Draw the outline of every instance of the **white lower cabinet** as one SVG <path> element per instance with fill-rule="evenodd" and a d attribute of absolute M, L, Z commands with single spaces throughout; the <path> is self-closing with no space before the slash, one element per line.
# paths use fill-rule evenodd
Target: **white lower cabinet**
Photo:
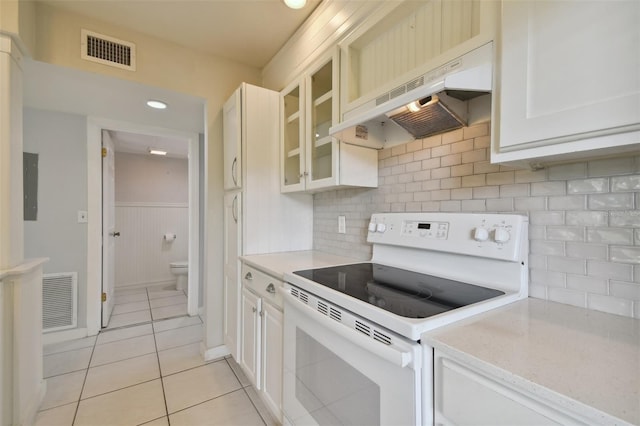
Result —
<path fill-rule="evenodd" d="M 278 421 L 282 421 L 282 352 L 283 314 L 282 299 L 276 289 L 283 285 L 282 281 L 249 266 L 242 264 L 242 313 L 240 363 L 241 367 L 267 407 Z"/>
<path fill-rule="evenodd" d="M 448 425 L 525 425 L 588 424 L 559 407 L 554 407 L 551 402 L 542 400 L 535 395 L 513 387 L 495 378 L 460 363 L 448 357 L 436 349 L 434 361 L 434 370 L 435 424 Z"/>
<path fill-rule="evenodd" d="M 246 375 L 250 382 L 258 389 L 260 385 L 259 378 L 259 367 L 260 348 L 259 344 L 260 322 L 259 316 L 261 307 L 261 302 L 260 298 L 246 288 L 242 288 L 242 318 L 242 334 L 240 356 L 240 364 L 243 368 Z"/>
<path fill-rule="evenodd" d="M 283 333 L 283 314 L 282 310 L 268 303 L 264 303 L 262 309 L 262 338 L 261 353 L 262 357 L 261 368 L 261 385 L 260 392 L 266 404 L 278 420 L 282 420 L 282 381 L 283 369 L 282 365 L 283 361 L 282 351 Z"/>

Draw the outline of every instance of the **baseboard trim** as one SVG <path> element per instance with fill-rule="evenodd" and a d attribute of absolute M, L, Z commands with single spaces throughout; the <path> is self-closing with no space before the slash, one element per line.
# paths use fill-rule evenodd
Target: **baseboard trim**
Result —
<path fill-rule="evenodd" d="M 45 345 L 67 341 L 87 337 L 89 334 L 87 328 L 76 328 L 74 329 L 64 330 L 60 331 L 47 333 L 43 333 L 42 337 L 42 341 L 43 345 Z"/>
<path fill-rule="evenodd" d="M 205 361 L 209 361 L 226 357 L 231 354 L 227 347 L 223 345 L 212 348 L 206 349 L 203 341 L 200 346 L 200 352 L 203 357 Z"/>

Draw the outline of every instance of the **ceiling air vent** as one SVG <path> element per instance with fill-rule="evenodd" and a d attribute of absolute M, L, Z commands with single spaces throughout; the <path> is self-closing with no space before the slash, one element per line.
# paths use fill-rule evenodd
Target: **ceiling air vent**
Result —
<path fill-rule="evenodd" d="M 99 63 L 105 65 L 133 71 L 136 69 L 136 47 L 134 43 L 129 42 L 82 29 L 81 32 L 81 55 L 82 59 Z"/>

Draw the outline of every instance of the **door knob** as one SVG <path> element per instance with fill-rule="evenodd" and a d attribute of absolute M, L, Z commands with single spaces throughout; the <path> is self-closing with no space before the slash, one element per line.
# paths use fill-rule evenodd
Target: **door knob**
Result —
<path fill-rule="evenodd" d="M 120 236 L 120 232 L 114 232 L 110 234 L 114 237 L 118 237 Z"/>

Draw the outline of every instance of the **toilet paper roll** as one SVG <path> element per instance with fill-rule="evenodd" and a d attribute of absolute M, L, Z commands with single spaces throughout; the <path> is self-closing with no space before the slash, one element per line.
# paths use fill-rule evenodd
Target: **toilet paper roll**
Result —
<path fill-rule="evenodd" d="M 171 233 L 168 233 L 164 234 L 164 240 L 168 242 L 172 242 L 176 239 L 176 235 Z"/>

